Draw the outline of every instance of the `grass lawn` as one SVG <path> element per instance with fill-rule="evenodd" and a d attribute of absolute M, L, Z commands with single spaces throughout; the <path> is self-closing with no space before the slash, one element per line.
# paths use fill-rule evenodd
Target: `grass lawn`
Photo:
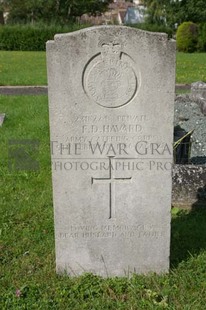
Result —
<path fill-rule="evenodd" d="M 45 52 L 21 52 L 17 51 L 13 52 L 4 51 L 0 51 L 0 85 L 47 85 L 46 68 L 46 56 Z M 183 83 L 181 84 L 190 83 L 197 81 L 206 81 L 206 53 L 197 53 L 191 54 L 181 53 L 177 53 L 176 81 L 176 83 Z"/>
<path fill-rule="evenodd" d="M 148 276 L 139 276 L 135 275 L 131 278 L 114 278 L 105 279 L 89 274 L 74 278 L 55 275 L 54 232 L 49 148 L 48 109 L 47 96 L 30 96 L 8 97 L 0 96 L 0 111 L 5 112 L 8 117 L 0 130 L 0 164 L 0 185 L 1 255 L 0 309 L 11 309 L 16 310 L 29 309 L 65 309 L 80 310 L 85 309 L 92 310 L 111 310 L 115 309 L 136 310 L 144 309 L 199 310 L 206 309 L 206 210 L 194 210 L 190 212 L 185 212 L 174 208 L 172 224 L 171 261 L 171 270 L 169 274 L 160 275 L 152 274 Z M 14 145 L 8 145 L 8 140 L 21 140 L 28 139 L 40 141 L 39 152 L 31 151 L 31 155 L 40 163 L 40 171 L 15 171 L 16 160 L 20 161 L 20 157 L 12 159 L 11 155 Z"/>
<path fill-rule="evenodd" d="M 29 52 L 23 51 L 25 52 L 19 51 L 0 51 L 0 85 L 47 85 L 46 64 L 46 52 Z"/>
<path fill-rule="evenodd" d="M 187 83 L 189 84 L 197 81 L 201 81 L 206 82 L 206 53 L 195 53 L 191 54 L 185 53 L 179 53 L 181 52 L 177 53 L 176 62 L 176 83 L 183 83 L 183 84 Z"/>

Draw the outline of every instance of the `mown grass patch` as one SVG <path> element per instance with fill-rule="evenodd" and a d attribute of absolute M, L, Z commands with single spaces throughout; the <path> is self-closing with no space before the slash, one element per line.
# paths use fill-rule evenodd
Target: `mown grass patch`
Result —
<path fill-rule="evenodd" d="M 126 309 L 137 310 L 144 309 L 148 310 L 161 309 L 181 310 L 185 309 L 205 309 L 206 291 L 206 210 L 193 208 L 192 212 L 173 209 L 171 253 L 171 269 L 169 274 L 158 275 L 154 274 L 143 276 L 134 275 L 130 278 L 111 278 L 105 279 L 88 273 L 80 277 L 71 278 L 66 276 L 58 276 L 55 271 L 54 234 L 52 194 L 51 183 L 48 114 L 47 96 L 31 96 L 9 97 L 0 96 L 0 111 L 5 112 L 7 117 L 3 125 L 0 129 L 1 144 L 0 161 L 0 187 L 1 253 L 0 308 L 17 310 L 28 309 L 65 309 L 80 310 L 84 309 L 105 310 Z M 15 157 L 9 167 L 9 158 L 10 148 L 8 141 L 14 139 L 18 141 L 27 139 L 40 141 L 39 150 L 35 158 L 40 165 L 39 171 L 15 171 Z"/>
<path fill-rule="evenodd" d="M 5 85 L 47 85 L 46 62 L 46 52 L 37 52 L 5 51 L 0 51 L 0 86 Z"/>
<path fill-rule="evenodd" d="M 176 58 L 176 83 L 185 84 L 190 84 L 197 81 L 201 81 L 206 82 L 206 53 L 184 53 L 178 52 Z"/>

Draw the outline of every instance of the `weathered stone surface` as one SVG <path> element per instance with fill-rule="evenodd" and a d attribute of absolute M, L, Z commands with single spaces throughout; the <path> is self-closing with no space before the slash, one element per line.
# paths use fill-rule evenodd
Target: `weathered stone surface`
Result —
<path fill-rule="evenodd" d="M 199 82 L 195 82 L 191 84 L 191 94 L 195 97 L 199 98 L 206 99 L 206 83 L 205 83 L 201 81 L 197 81 Z"/>
<path fill-rule="evenodd" d="M 58 273 L 65 271 L 71 275 L 78 275 L 84 272 L 91 272 L 104 276 L 123 276 L 132 273 L 163 272 L 168 270 L 169 264 L 170 232 L 171 174 L 173 131 L 173 120 L 175 77 L 175 43 L 168 40 L 167 35 L 150 33 L 126 27 L 102 26 L 83 30 L 68 34 L 56 35 L 54 41 L 47 42 L 47 52 L 50 122 L 52 158 L 53 190 L 55 213 L 56 260 Z"/>
<path fill-rule="evenodd" d="M 199 81 L 191 84 L 191 97 L 200 107 L 202 113 L 206 116 L 206 83 Z"/>
<path fill-rule="evenodd" d="M 198 165 L 199 166 L 189 165 L 174 165 L 173 174 L 172 198 L 172 206 L 187 207 L 191 207 L 193 203 L 197 202 L 197 201 L 201 203 L 206 205 L 206 167 Z"/>
<path fill-rule="evenodd" d="M 175 105 L 175 109 L 174 126 L 179 126 L 187 132 L 193 131 L 191 138 L 192 145 L 191 146 L 190 158 L 191 163 L 196 164 L 206 164 L 206 128 L 205 124 L 206 120 L 205 116 L 202 113 L 196 101 L 187 95 L 183 95 L 176 97 Z"/>

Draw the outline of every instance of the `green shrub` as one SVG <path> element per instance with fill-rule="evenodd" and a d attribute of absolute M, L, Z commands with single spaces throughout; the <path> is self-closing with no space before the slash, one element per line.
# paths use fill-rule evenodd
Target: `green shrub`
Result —
<path fill-rule="evenodd" d="M 177 43 L 177 47 L 178 51 L 187 52 L 193 52 L 197 51 L 198 47 L 198 25 L 192 22 L 184 22 L 178 27 L 176 37 Z"/>
<path fill-rule="evenodd" d="M 45 51 L 46 41 L 53 39 L 55 34 L 60 33 L 70 32 L 76 30 L 86 27 L 86 25 L 80 25 L 74 24 L 62 27 L 63 26 L 50 25 L 52 26 L 40 25 L 31 26 L 33 25 L 12 25 L 0 26 L 0 50 L 21 51 Z"/>

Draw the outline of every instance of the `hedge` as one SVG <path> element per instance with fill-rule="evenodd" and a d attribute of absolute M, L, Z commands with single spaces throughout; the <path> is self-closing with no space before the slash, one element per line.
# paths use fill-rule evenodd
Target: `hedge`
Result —
<path fill-rule="evenodd" d="M 64 26 L 54 25 L 49 26 L 42 24 L 35 25 L 0 25 L 0 50 L 5 50 L 36 51 L 45 51 L 46 41 L 53 39 L 55 34 L 60 33 L 64 33 L 73 31 L 81 29 L 89 26 L 88 24 L 86 25 L 73 24 Z M 206 23 L 198 25 L 199 27 L 198 38 L 195 27 L 195 39 L 190 42 L 188 47 L 188 37 L 184 33 L 181 37 L 181 39 L 178 38 L 180 30 L 182 25 L 179 26 L 177 33 L 177 46 L 179 50 L 184 50 L 185 52 L 200 51 L 206 51 Z M 144 23 L 139 23 L 141 24 L 129 25 L 129 26 L 144 30 L 155 32 L 163 32 L 167 33 L 169 37 L 172 37 L 173 32 L 171 28 L 163 25 L 150 24 Z M 182 49 L 180 46 L 179 41 L 181 41 L 181 45 L 182 44 L 187 46 Z M 187 23 L 187 30 L 189 25 L 189 29 L 191 24 L 192 23 Z M 190 44 L 192 41 L 192 47 Z"/>
<path fill-rule="evenodd" d="M 46 47 L 46 41 L 53 39 L 55 34 L 60 33 L 64 33 L 74 31 L 83 28 L 87 27 L 89 25 L 83 25 L 74 24 L 62 27 L 54 25 L 53 26 L 37 25 L 39 26 L 25 25 L 16 25 L 10 26 L 4 25 L 0 26 L 0 50 L 4 50 L 17 51 L 17 50 L 24 51 L 44 51 Z"/>
<path fill-rule="evenodd" d="M 169 27 L 165 25 L 152 24 L 146 23 L 138 23 L 136 24 L 131 25 L 129 26 L 133 27 L 143 30 L 153 32 L 167 33 L 169 38 L 171 38 L 173 34 L 173 30 Z"/>
<path fill-rule="evenodd" d="M 46 41 L 53 39 L 55 34 L 60 33 L 64 33 L 73 31 L 81 29 L 89 26 L 88 24 L 86 25 L 73 24 L 65 26 L 61 26 L 55 25 L 48 26 L 43 24 L 39 24 L 35 25 L 4 25 L 0 26 L 0 50 L 8 50 L 13 51 L 11 50 L 32 51 L 44 51 L 45 49 Z M 171 37 L 171 30 L 163 26 L 152 25 L 143 23 L 145 24 L 130 25 L 143 30 L 159 32 L 167 32 Z"/>

